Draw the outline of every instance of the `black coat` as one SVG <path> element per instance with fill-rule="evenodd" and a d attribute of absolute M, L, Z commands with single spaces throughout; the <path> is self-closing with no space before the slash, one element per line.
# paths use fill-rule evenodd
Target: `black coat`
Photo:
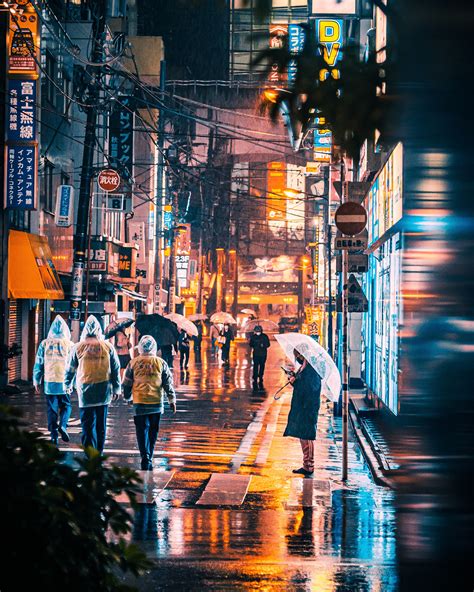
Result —
<path fill-rule="evenodd" d="M 297 374 L 294 384 L 294 389 L 289 416 L 284 436 L 289 436 L 307 440 L 315 440 L 320 403 L 321 381 L 320 377 L 310 364 L 307 364 L 305 368 Z"/>
<path fill-rule="evenodd" d="M 260 335 L 253 334 L 249 340 L 249 344 L 253 351 L 253 358 L 263 359 L 267 357 L 267 351 L 270 346 L 270 342 L 268 336 L 263 333 Z"/>

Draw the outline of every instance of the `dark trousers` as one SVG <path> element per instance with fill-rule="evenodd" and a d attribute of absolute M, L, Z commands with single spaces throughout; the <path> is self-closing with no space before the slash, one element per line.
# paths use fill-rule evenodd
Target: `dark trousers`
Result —
<path fill-rule="evenodd" d="M 222 348 L 222 360 L 223 362 L 227 362 L 229 361 L 230 353 L 230 345 L 228 346 L 224 345 Z"/>
<path fill-rule="evenodd" d="M 173 352 L 172 345 L 164 345 L 160 348 L 161 350 L 162 358 L 163 358 L 170 368 L 172 371 L 173 367 Z"/>
<path fill-rule="evenodd" d="M 138 446 L 142 460 L 142 468 L 146 468 L 143 465 L 152 462 L 155 444 L 158 436 L 161 414 L 159 413 L 154 413 L 150 414 L 133 416 L 136 430 L 136 434 Z"/>
<path fill-rule="evenodd" d="M 84 447 L 92 447 L 96 449 L 101 453 L 103 452 L 106 436 L 106 422 L 108 410 L 108 405 L 101 405 L 99 406 L 80 408 L 80 415 L 82 430 L 81 440 Z"/>
<path fill-rule="evenodd" d="M 188 348 L 181 348 L 180 351 L 180 365 L 181 369 L 184 368 L 182 367 L 187 368 L 188 366 L 190 354 L 190 349 Z"/>
<path fill-rule="evenodd" d="M 67 425 L 71 414 L 72 408 L 70 401 L 69 395 L 65 394 L 58 395 L 46 395 L 47 407 L 48 428 L 51 434 L 52 439 L 58 439 L 58 428 L 67 429 Z"/>
<path fill-rule="evenodd" d="M 266 361 L 266 357 L 253 357 L 253 381 L 256 382 L 259 380 L 261 383 L 263 380 L 264 373 Z"/>

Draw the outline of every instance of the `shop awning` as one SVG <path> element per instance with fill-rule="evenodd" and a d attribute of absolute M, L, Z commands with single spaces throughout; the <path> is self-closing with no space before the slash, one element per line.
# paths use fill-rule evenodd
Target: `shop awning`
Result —
<path fill-rule="evenodd" d="M 59 277 L 52 261 L 52 254 L 46 237 L 19 231 L 11 230 L 9 234 L 8 273 L 8 285 L 9 297 L 17 299 L 64 299 L 64 292 Z"/>

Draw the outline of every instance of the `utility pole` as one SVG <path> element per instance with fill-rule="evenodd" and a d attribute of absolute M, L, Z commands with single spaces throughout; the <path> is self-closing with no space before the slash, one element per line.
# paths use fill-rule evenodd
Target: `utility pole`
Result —
<path fill-rule="evenodd" d="M 237 318 L 238 310 L 239 277 L 238 266 L 238 258 L 240 235 L 240 193 L 237 189 L 236 202 L 236 207 L 234 207 L 235 236 L 233 259 L 234 266 L 233 271 L 233 290 L 232 313 L 233 318 Z"/>
<path fill-rule="evenodd" d="M 89 78 L 87 100 L 89 105 L 86 109 L 86 123 L 78 205 L 78 211 L 74 244 L 74 257 L 72 273 L 72 284 L 70 304 L 70 316 L 73 340 L 78 341 L 80 332 L 81 308 L 83 293 L 84 273 L 87 255 L 90 203 L 92 196 L 93 168 L 97 121 L 97 105 L 99 98 L 99 88 L 96 80 L 101 74 L 101 68 L 88 65 L 85 70 Z M 96 12 L 92 27 L 92 43 L 91 62 L 96 63 L 101 61 L 105 29 L 106 13 L 106 0 L 95 0 L 94 5 Z"/>
<path fill-rule="evenodd" d="M 176 233 L 178 210 L 179 206 L 177 188 L 172 192 L 173 223 L 170 231 L 171 235 L 170 246 L 169 271 L 169 280 L 168 293 L 167 310 L 168 314 L 175 313 L 176 287 Z"/>
<path fill-rule="evenodd" d="M 333 358 L 333 317 L 332 294 L 332 230 L 330 222 L 330 166 L 324 167 L 324 192 L 326 197 L 325 201 L 324 216 L 325 218 L 324 225 L 326 236 L 326 249 L 327 267 L 328 279 L 327 283 L 328 289 L 327 314 L 328 314 L 327 339 L 328 353 Z"/>
<path fill-rule="evenodd" d="M 161 107 L 159 111 L 157 146 L 158 153 L 157 180 L 157 193 L 155 205 L 155 274 L 154 282 L 155 284 L 155 293 L 154 312 L 158 314 L 161 304 L 161 292 L 163 271 L 162 268 L 162 249 L 163 245 L 162 222 L 162 210 L 166 195 L 166 185 L 164 175 L 165 166 L 164 155 L 164 135 L 165 127 L 164 112 Z M 165 60 L 161 60 L 160 65 L 160 96 L 162 103 L 164 100 L 164 95 L 166 79 L 166 64 Z"/>

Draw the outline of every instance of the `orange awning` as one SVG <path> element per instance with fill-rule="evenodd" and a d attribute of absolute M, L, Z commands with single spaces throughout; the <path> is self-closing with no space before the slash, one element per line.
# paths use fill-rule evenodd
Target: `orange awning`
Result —
<path fill-rule="evenodd" d="M 8 285 L 9 297 L 17 299 L 64 299 L 64 292 L 56 270 L 52 261 L 52 254 L 46 237 L 19 231 L 11 230 L 9 234 L 8 277 Z"/>

